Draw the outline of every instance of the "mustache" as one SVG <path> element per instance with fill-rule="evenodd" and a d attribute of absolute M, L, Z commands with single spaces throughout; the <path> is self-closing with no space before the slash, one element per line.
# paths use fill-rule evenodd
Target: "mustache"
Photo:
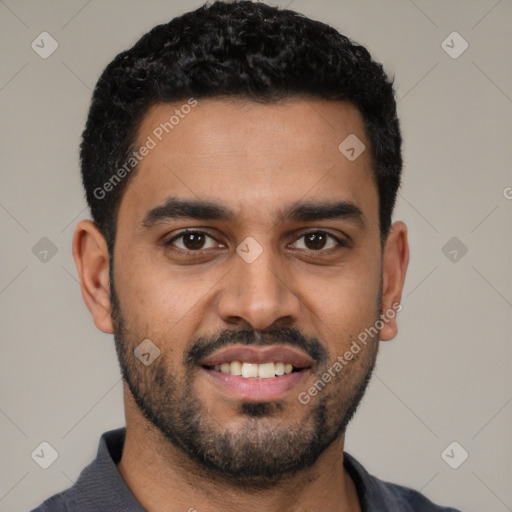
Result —
<path fill-rule="evenodd" d="M 258 331 L 246 329 L 240 330 L 232 330 L 226 329 L 215 335 L 203 336 L 191 340 L 184 356 L 184 365 L 190 367 L 198 365 L 199 361 L 220 349 L 235 344 L 259 346 L 276 345 L 288 345 L 301 349 L 306 353 L 320 366 L 326 364 L 329 359 L 329 355 L 327 351 L 317 338 L 304 336 L 300 331 L 294 328 L 285 327 L 262 330 Z"/>

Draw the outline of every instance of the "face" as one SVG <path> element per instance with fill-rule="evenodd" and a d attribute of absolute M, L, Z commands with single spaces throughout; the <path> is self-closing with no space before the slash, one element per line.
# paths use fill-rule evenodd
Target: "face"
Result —
<path fill-rule="evenodd" d="M 123 375 L 142 414 L 171 442 L 208 470 L 245 485 L 270 485 L 312 464 L 343 433 L 366 388 L 377 354 L 378 336 L 374 337 L 337 372 L 336 364 L 365 330 L 375 324 L 381 312 L 382 268 L 377 192 L 368 149 L 352 162 L 337 147 L 349 134 L 354 134 L 369 148 L 360 113 L 348 103 L 301 99 L 270 105 L 214 99 L 201 101 L 168 132 L 154 131 L 172 117 L 182 104 L 152 106 L 139 130 L 137 148 L 148 142 L 148 136 L 157 144 L 142 159 L 127 188 L 119 209 L 113 268 L 112 315 L 116 345 Z M 146 366 L 133 353 L 142 341 L 150 339 L 148 360 L 157 346 L 160 355 Z M 330 368 L 332 378 L 315 392 L 309 391 Z"/>

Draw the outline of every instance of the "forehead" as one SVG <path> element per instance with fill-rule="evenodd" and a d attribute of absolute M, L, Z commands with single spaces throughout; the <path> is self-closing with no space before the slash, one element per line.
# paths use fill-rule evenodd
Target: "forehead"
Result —
<path fill-rule="evenodd" d="M 135 149 L 148 148 L 140 158 L 135 175 L 131 178 L 120 207 L 119 222 L 124 215 L 134 222 L 140 222 L 149 209 L 164 203 L 168 197 L 215 201 L 229 205 L 239 216 L 270 222 L 285 205 L 302 200 L 344 200 L 355 204 L 370 217 L 377 214 L 378 198 L 362 116 L 354 106 L 348 103 L 315 99 L 295 98 L 286 102 L 267 104 L 235 99 L 207 99 L 154 105 L 149 109 L 139 129 Z M 347 144 L 362 152 L 356 159 L 347 158 L 347 153 L 340 150 L 346 149 Z"/>

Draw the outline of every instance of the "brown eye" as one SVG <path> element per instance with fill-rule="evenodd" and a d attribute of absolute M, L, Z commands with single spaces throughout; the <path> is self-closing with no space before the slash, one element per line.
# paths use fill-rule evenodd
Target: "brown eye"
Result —
<path fill-rule="evenodd" d="M 327 240 L 327 235 L 324 233 L 318 232 L 320 233 L 312 233 L 305 236 L 305 244 L 309 249 L 318 250 L 322 249 L 324 247 Z"/>
<path fill-rule="evenodd" d="M 184 251 L 196 252 L 202 249 L 211 248 L 216 245 L 210 241 L 210 245 L 205 247 L 205 243 L 209 240 L 215 242 L 213 238 L 206 233 L 201 231 L 184 231 L 174 237 L 168 241 L 165 245 L 172 245 Z M 180 240 L 181 238 L 181 243 L 175 243 Z"/>
<path fill-rule="evenodd" d="M 182 236 L 183 242 L 185 247 L 190 250 L 196 250 L 201 249 L 204 244 L 205 239 L 204 234 L 200 233 L 188 233 Z"/>
<path fill-rule="evenodd" d="M 319 252 L 327 252 L 337 246 L 345 246 L 347 245 L 333 235 L 322 231 L 314 231 L 302 235 L 298 240 L 304 239 L 304 242 L 302 243 L 303 247 L 296 247 L 296 248 Z"/>

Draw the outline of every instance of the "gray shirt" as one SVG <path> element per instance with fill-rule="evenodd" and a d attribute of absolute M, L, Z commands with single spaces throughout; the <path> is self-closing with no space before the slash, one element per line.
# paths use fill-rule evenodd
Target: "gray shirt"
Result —
<path fill-rule="evenodd" d="M 145 512 L 142 507 L 123 480 L 116 466 L 121 457 L 125 439 L 126 427 L 106 432 L 101 436 L 96 459 L 84 469 L 73 486 L 51 497 L 31 512 Z M 359 496 L 362 512 L 461 512 L 453 508 L 439 507 L 418 492 L 408 488 L 383 481 L 371 475 L 352 456 L 344 452 L 344 466 L 354 482 Z"/>

